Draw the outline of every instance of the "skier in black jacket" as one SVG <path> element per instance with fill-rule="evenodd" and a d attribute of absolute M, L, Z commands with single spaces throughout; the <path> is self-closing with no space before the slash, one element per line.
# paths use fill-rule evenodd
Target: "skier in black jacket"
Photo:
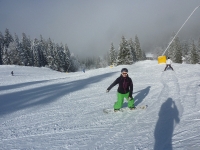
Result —
<path fill-rule="evenodd" d="M 120 77 L 119 77 L 107 88 L 107 92 L 109 92 L 111 89 L 112 88 L 117 84 L 119 85 L 117 92 L 117 102 L 115 102 L 114 107 L 114 111 L 116 111 L 120 110 L 120 107 L 121 109 L 125 98 L 128 100 L 128 106 L 130 109 L 134 109 L 135 108 L 134 105 L 134 100 L 132 96 L 133 90 L 133 85 L 132 80 L 128 75 L 128 70 L 127 68 L 123 68 L 121 71 L 121 73 Z"/>

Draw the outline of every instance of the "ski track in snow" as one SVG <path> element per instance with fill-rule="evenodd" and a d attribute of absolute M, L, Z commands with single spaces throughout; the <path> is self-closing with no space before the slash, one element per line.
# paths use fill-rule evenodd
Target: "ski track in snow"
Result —
<path fill-rule="evenodd" d="M 164 65 L 158 65 L 156 61 L 139 62 L 131 66 L 120 66 L 113 68 L 104 68 L 87 71 L 85 74 L 81 72 L 65 74 L 66 73 L 60 73 L 44 68 L 21 67 L 15 66 L 0 66 L 1 71 L 0 76 L 0 130 L 0 149 L 31 149 L 38 150 L 45 149 L 74 150 L 80 149 L 81 150 L 89 149 L 94 150 L 116 150 L 120 149 L 133 150 L 157 150 L 172 149 L 185 150 L 192 149 L 197 150 L 200 146 L 200 136 L 199 132 L 200 114 L 200 74 L 198 65 L 186 65 L 174 64 L 175 72 L 169 70 L 162 72 Z M 127 67 L 129 70 L 129 76 L 133 79 L 134 87 L 133 95 L 137 106 L 148 105 L 148 109 L 106 114 L 102 112 L 103 108 L 112 108 L 116 98 L 117 85 L 107 95 L 105 92 L 107 88 L 119 75 L 122 67 Z M 6 75 L 11 69 L 14 70 L 15 77 Z M 128 106 L 125 99 L 124 107 Z M 17 76 L 17 70 L 21 71 Z"/>

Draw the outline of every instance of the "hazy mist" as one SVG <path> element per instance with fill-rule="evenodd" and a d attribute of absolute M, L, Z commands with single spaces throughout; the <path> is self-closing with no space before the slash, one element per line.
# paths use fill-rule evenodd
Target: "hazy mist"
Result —
<path fill-rule="evenodd" d="M 157 47 L 166 47 L 170 41 L 173 32 L 177 32 L 183 23 L 196 7 L 200 5 L 200 0 L 148 0 L 144 1 L 140 0 L 0 0 L 0 30 L 3 35 L 7 27 L 13 36 L 15 32 L 20 38 L 23 32 L 32 39 L 39 38 L 41 34 L 46 40 L 50 37 L 54 42 L 59 43 L 67 44 L 71 53 L 74 53 L 79 56 L 94 56 L 106 54 L 109 51 L 112 41 L 117 51 L 123 34 L 128 39 L 133 38 L 137 35 L 140 41 L 142 50 L 148 52 L 153 50 Z M 195 12 L 180 32 L 178 36 L 183 40 L 196 39 L 200 38 L 200 8 L 195 11 Z"/>

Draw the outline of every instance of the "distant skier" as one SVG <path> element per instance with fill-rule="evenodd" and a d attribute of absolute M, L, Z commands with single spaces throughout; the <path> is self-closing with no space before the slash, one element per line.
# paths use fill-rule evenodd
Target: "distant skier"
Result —
<path fill-rule="evenodd" d="M 134 105 L 134 100 L 132 96 L 133 90 L 133 85 L 132 80 L 128 75 L 128 70 L 127 68 L 123 68 L 121 71 L 121 73 L 120 77 L 119 77 L 108 87 L 106 92 L 109 92 L 114 86 L 118 84 L 119 86 L 118 85 L 117 96 L 117 102 L 115 102 L 114 106 L 114 110 L 115 112 L 120 110 L 122 107 L 124 100 L 125 97 L 127 101 L 128 99 L 128 106 L 131 110 L 135 108 Z"/>
<path fill-rule="evenodd" d="M 170 58 L 169 56 L 166 62 L 166 66 L 164 70 L 165 72 L 168 67 L 169 67 L 174 71 L 171 65 L 172 63 L 171 59 Z"/>
<path fill-rule="evenodd" d="M 14 72 L 12 70 L 11 73 L 12 77 L 14 74 Z"/>

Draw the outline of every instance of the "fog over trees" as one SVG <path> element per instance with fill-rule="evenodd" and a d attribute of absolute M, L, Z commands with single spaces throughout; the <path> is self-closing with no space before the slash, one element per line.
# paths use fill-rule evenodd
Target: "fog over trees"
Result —
<path fill-rule="evenodd" d="M 0 32 L 0 65 L 20 65 L 27 66 L 44 67 L 48 67 L 54 70 L 62 72 L 74 72 L 83 69 L 89 69 L 100 68 L 105 67 L 109 65 L 129 65 L 134 63 L 138 61 L 146 60 L 146 53 L 142 50 L 140 41 L 138 35 L 135 35 L 134 40 L 131 37 L 129 40 L 124 36 L 121 37 L 121 42 L 115 46 L 112 42 L 110 49 L 108 47 L 108 52 L 103 56 L 96 56 L 83 58 L 77 57 L 82 55 L 80 54 L 75 54 L 69 50 L 67 44 L 60 43 L 60 44 L 54 42 L 51 38 L 45 39 L 40 34 L 40 38 L 31 39 L 24 33 L 22 33 L 22 37 L 20 40 L 17 34 L 12 35 L 7 28 L 4 33 Z M 176 37 L 171 44 L 165 55 L 171 58 L 173 62 L 177 63 L 181 63 L 196 64 L 200 62 L 200 38 L 182 42 L 179 37 Z M 160 47 L 151 52 L 155 60 L 160 55 L 162 55 L 163 50 L 165 49 Z"/>

